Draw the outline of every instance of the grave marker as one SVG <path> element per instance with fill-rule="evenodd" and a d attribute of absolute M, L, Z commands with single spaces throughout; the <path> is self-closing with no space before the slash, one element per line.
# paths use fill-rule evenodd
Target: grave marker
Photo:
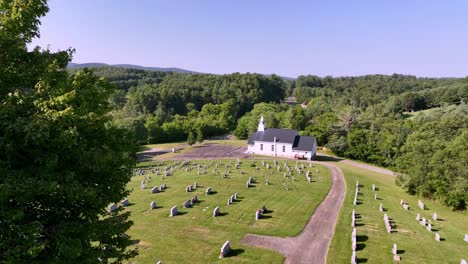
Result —
<path fill-rule="evenodd" d="M 173 206 L 170 210 L 170 217 L 173 217 L 177 215 L 178 213 L 177 206 Z"/>
<path fill-rule="evenodd" d="M 117 205 L 114 203 L 113 203 L 109 205 L 108 210 L 110 212 L 112 212 L 116 210 L 117 209 Z"/>
<path fill-rule="evenodd" d="M 393 255 L 396 255 L 397 253 L 397 246 L 398 245 L 394 244 L 393 245 L 392 251 Z"/>
<path fill-rule="evenodd" d="M 259 220 L 260 219 L 262 214 L 261 211 L 262 210 L 257 210 L 255 214 L 255 220 Z"/>
<path fill-rule="evenodd" d="M 150 209 L 156 209 L 157 205 L 156 202 L 152 201 L 150 204 Z"/>
<path fill-rule="evenodd" d="M 183 203 L 183 208 L 190 208 L 191 206 L 191 200 L 188 200 Z"/>
<path fill-rule="evenodd" d="M 219 214 L 219 207 L 215 207 L 217 208 L 214 208 L 213 213 L 213 217 L 217 217 Z"/>
<path fill-rule="evenodd" d="M 439 233 L 435 233 L 435 240 L 440 242 L 440 237 Z"/>
<path fill-rule="evenodd" d="M 220 253 L 220 254 L 219 258 L 223 258 L 227 257 L 231 250 L 230 246 L 230 242 L 228 241 L 226 241 L 221 248 Z"/>

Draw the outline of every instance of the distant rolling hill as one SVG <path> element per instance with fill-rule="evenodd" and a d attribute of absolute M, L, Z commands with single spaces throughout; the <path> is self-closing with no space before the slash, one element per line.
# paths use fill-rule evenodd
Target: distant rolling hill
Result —
<path fill-rule="evenodd" d="M 139 69 L 149 71 L 173 72 L 179 73 L 198 74 L 204 74 L 202 73 L 193 71 L 179 68 L 172 67 L 168 68 L 154 67 L 148 67 L 136 65 L 128 64 L 117 64 L 95 63 L 69 63 L 68 66 L 69 69 L 91 68 L 104 67 L 114 67 L 132 69 Z M 283 79 L 286 80 L 295 80 L 296 78 L 287 77 L 279 76 Z M 263 74 L 266 76 L 270 76 L 272 74 Z"/>
<path fill-rule="evenodd" d="M 107 67 L 129 68 L 130 69 L 139 69 L 149 71 L 173 72 L 182 73 L 187 73 L 198 74 L 198 72 L 177 68 L 172 68 L 150 67 L 146 67 L 137 65 L 125 64 L 114 64 L 112 65 L 104 63 L 69 63 L 67 68 L 73 69 L 86 68 Z"/>

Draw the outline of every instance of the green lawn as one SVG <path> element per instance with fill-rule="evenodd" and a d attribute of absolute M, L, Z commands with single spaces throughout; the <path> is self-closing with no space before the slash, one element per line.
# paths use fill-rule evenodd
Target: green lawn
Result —
<path fill-rule="evenodd" d="M 468 259 L 468 244 L 463 241 L 464 234 L 468 233 L 468 212 L 453 212 L 448 208 L 430 200 L 420 198 L 406 194 L 401 188 L 395 185 L 393 176 L 383 175 L 340 163 L 335 163 L 343 170 L 347 184 L 347 192 L 327 258 L 327 263 L 349 263 L 351 256 L 351 213 L 354 208 L 360 217 L 356 219 L 358 248 L 357 255 L 358 263 L 393 263 L 391 250 L 394 242 L 398 246 L 403 263 L 459 263 L 462 258 Z M 443 241 L 437 242 L 434 238 L 436 232 L 429 232 L 415 220 L 417 212 L 433 222 L 433 230 L 437 230 Z M 388 234 L 385 229 L 383 217 L 386 212 L 388 217 L 396 221 L 396 232 Z M 353 202 L 356 179 L 363 186 L 358 197 L 360 204 L 354 207 Z M 376 192 L 382 200 L 374 200 L 374 193 L 371 187 L 373 183 L 379 188 Z M 409 211 L 404 210 L 400 203 L 401 198 L 411 206 Z M 422 200 L 428 209 L 423 211 L 417 205 L 418 198 Z M 436 211 L 441 221 L 432 221 L 432 215 Z M 378 210 L 380 202 L 387 211 L 383 213 Z"/>
<path fill-rule="evenodd" d="M 248 233 L 279 236 L 294 236 L 300 233 L 315 208 L 323 199 L 329 190 L 331 182 L 329 172 L 325 167 L 315 166 L 309 169 L 314 173 L 312 184 L 306 181 L 304 174 L 293 173 L 297 181 L 283 178 L 283 167 L 281 173 L 271 168 L 267 171 L 258 159 L 254 162 L 262 169 L 255 171 L 250 160 L 242 160 L 242 163 L 236 171 L 232 162 L 230 178 L 222 179 L 221 174 L 227 171 L 225 166 L 229 161 L 223 160 L 217 175 L 212 177 L 213 167 L 208 168 L 206 175 L 197 176 L 196 170 L 187 173 L 183 169 L 163 180 L 161 176 L 153 176 L 146 190 L 140 190 L 140 183 L 145 176 L 134 176 L 128 187 L 133 190 L 129 198 L 132 205 L 124 209 L 132 212 L 131 219 L 135 223 L 128 233 L 137 244 L 140 254 L 133 261 L 137 263 L 155 263 L 158 259 L 165 263 L 280 263 L 284 261 L 283 256 L 275 252 L 241 245 L 239 241 Z M 218 260 L 219 249 L 226 240 L 230 240 L 233 251 L 233 255 L 226 259 Z M 255 221 L 255 213 L 263 204 L 272 211 L 259 221 Z M 200 202 L 191 208 L 183 209 L 181 204 L 195 195 L 199 197 Z M 166 183 L 169 188 L 162 193 L 150 194 L 150 187 Z M 184 214 L 169 218 L 169 209 L 175 205 Z M 192 185 L 196 180 L 201 187 L 191 193 L 185 193 L 185 186 Z M 237 191 L 240 200 L 231 205 L 226 205 L 228 198 Z M 253 187 L 246 189 L 245 184 L 249 176 L 254 176 L 256 182 Z M 221 217 L 212 218 L 212 212 L 216 205 L 220 207 Z M 204 190 L 211 186 L 215 194 L 206 196 Z M 149 211 L 149 204 L 154 200 L 159 208 Z M 286 161 L 294 172 L 295 161 Z M 193 161 L 193 163 L 208 164 L 208 161 Z M 284 188 L 281 181 L 288 185 L 289 191 Z M 268 176 L 270 185 L 264 183 Z M 319 174 L 315 173 L 315 168 L 319 168 Z M 246 174 L 240 174 L 240 170 L 244 170 Z M 174 162 L 165 162 L 166 165 Z"/>

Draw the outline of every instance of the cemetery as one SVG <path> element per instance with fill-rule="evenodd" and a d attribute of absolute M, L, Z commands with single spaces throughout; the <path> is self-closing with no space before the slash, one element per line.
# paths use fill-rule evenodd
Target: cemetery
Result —
<path fill-rule="evenodd" d="M 464 240 L 468 227 L 468 213 L 456 211 L 427 199 L 409 195 L 396 185 L 394 176 L 381 174 L 339 162 L 334 164 L 341 168 L 345 176 L 348 191 L 336 226 L 335 233 L 328 252 L 327 263 L 363 263 L 458 263 L 467 258 L 468 246 Z"/>
<path fill-rule="evenodd" d="M 134 176 L 128 187 L 133 191 L 128 198 L 131 203 L 122 209 L 131 213 L 131 220 L 135 223 L 128 233 L 135 241 L 134 247 L 138 247 L 140 254 L 133 260 L 137 263 L 206 263 L 215 263 L 221 261 L 232 263 L 282 263 L 285 257 L 274 251 L 247 246 L 239 243 L 247 233 L 272 236 L 295 236 L 301 232 L 315 209 L 327 194 L 331 185 L 330 171 L 323 166 L 295 160 L 270 160 L 257 158 L 253 159 L 170 161 L 164 161 L 140 163 L 134 171 Z M 153 186 L 157 187 L 158 192 L 153 192 Z M 140 188 L 142 184 L 147 185 L 145 189 Z"/>

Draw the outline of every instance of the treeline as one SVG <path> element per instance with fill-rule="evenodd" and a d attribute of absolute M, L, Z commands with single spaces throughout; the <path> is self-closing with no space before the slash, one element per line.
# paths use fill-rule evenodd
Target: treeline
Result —
<path fill-rule="evenodd" d="M 295 84 L 296 87 L 293 93 L 297 101 L 306 103 L 315 98 L 321 98 L 331 104 L 346 105 L 364 109 L 369 106 L 391 100 L 390 108 L 395 112 L 412 111 L 416 111 L 440 106 L 446 103 L 460 103 L 460 99 L 468 100 L 468 93 L 465 84 L 460 83 L 460 79 L 448 78 L 417 78 L 413 76 L 395 74 L 390 76 L 382 75 L 372 75 L 357 77 L 340 77 L 336 78 L 328 77 L 321 78 L 313 75 L 303 76 L 299 76 Z"/>
<path fill-rule="evenodd" d="M 259 74 L 243 74 L 237 73 L 225 75 L 168 73 L 110 67 L 101 67 L 94 70 L 96 75 L 107 78 L 112 83 L 116 85 L 118 89 L 109 99 L 114 108 L 112 115 L 115 123 L 121 127 L 125 127 L 133 131 L 139 144 L 168 142 L 186 140 L 190 132 L 208 137 L 223 134 L 234 129 L 236 125 L 237 119 L 252 109 L 254 104 L 262 102 L 274 102 L 279 103 L 285 96 L 286 83 L 277 75 L 266 76 Z"/>
<path fill-rule="evenodd" d="M 302 134 L 316 136 L 320 146 L 324 146 L 339 156 L 363 161 L 395 169 L 400 172 L 397 183 L 411 193 L 439 200 L 456 209 L 465 209 L 468 203 L 468 145 L 467 141 L 468 111 L 468 79 L 420 79 L 408 76 L 395 75 L 393 76 L 369 76 L 353 78 L 340 78 L 330 80 L 313 76 L 299 78 L 296 83 L 295 95 L 300 88 L 316 91 L 307 96 L 306 106 L 289 107 L 285 105 L 263 103 L 255 105 L 252 111 L 239 119 L 235 135 L 241 138 L 247 138 L 250 132 L 255 131 L 259 117 L 263 114 L 268 127 L 278 127 L 296 129 Z M 413 113 L 407 110 L 418 110 L 428 108 L 432 109 Z M 425 103 L 424 107 L 414 108 L 421 101 Z M 314 88 L 304 87 L 304 85 L 323 86 Z"/>

